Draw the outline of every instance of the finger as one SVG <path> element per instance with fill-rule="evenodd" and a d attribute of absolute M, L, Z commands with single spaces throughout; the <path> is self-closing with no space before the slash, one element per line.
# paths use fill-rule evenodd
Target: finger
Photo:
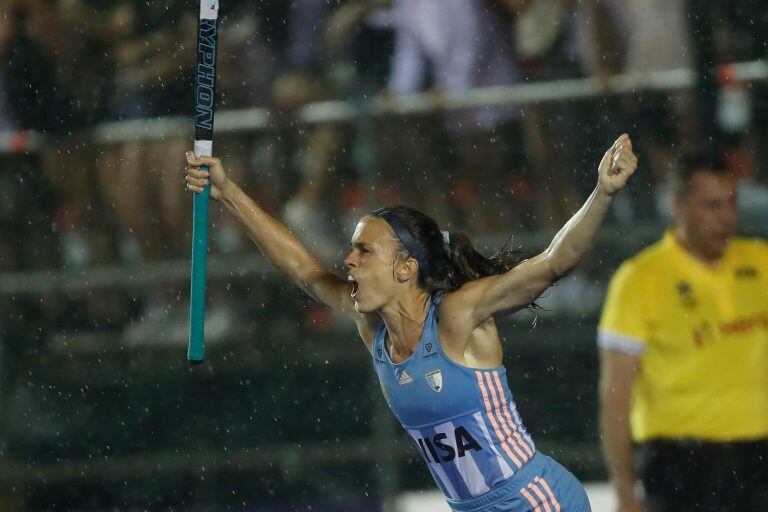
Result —
<path fill-rule="evenodd" d="M 193 165 L 198 166 L 202 164 L 198 162 L 198 161 L 196 156 L 193 151 L 189 151 L 185 152 L 185 159 L 187 163 Z"/>
<path fill-rule="evenodd" d="M 617 163 L 616 168 L 616 172 L 619 174 L 626 174 L 633 168 L 625 162 L 621 161 Z"/>
<path fill-rule="evenodd" d="M 204 189 L 201 187 L 196 186 L 187 184 L 186 188 L 187 190 L 192 192 L 199 193 L 203 192 Z"/>
<path fill-rule="evenodd" d="M 187 152 L 186 155 L 187 162 L 192 165 L 199 167 L 200 166 L 207 166 L 209 167 L 217 164 L 221 162 L 218 158 L 210 156 L 197 156 L 192 152 Z"/>
<path fill-rule="evenodd" d="M 636 169 L 636 165 L 631 159 L 627 158 L 621 158 L 618 163 L 618 166 L 621 171 L 632 173 Z"/>
<path fill-rule="evenodd" d="M 630 139 L 629 138 L 628 134 L 624 133 L 618 137 L 614 143 L 612 147 L 614 148 L 618 148 L 624 141 L 628 141 Z"/>
<path fill-rule="evenodd" d="M 206 179 L 202 179 L 187 177 L 187 183 L 191 186 L 204 187 L 208 185 L 208 180 Z"/>
<path fill-rule="evenodd" d="M 637 157 L 636 156 L 628 145 L 622 145 L 619 150 L 616 151 L 616 155 L 621 157 L 623 158 L 625 157 L 635 161 L 636 162 L 637 161 Z"/>
<path fill-rule="evenodd" d="M 629 149 L 625 147 L 620 151 L 616 153 L 616 159 L 625 159 L 629 162 L 636 164 L 638 160 L 636 155 Z"/>
<path fill-rule="evenodd" d="M 203 179 L 209 177 L 210 173 L 207 171 L 200 170 L 196 168 L 187 167 L 186 171 L 186 175 L 194 178 Z"/>
<path fill-rule="evenodd" d="M 617 151 L 616 151 L 613 156 L 611 160 L 611 167 L 615 169 L 620 161 L 624 158 L 623 154 L 621 152 Z"/>

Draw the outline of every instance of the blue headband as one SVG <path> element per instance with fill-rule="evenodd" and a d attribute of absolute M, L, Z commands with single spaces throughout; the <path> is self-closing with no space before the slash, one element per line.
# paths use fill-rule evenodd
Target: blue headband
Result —
<path fill-rule="evenodd" d="M 386 208 L 380 208 L 369 215 L 380 218 L 386 221 L 390 226 L 404 245 L 410 256 L 414 258 L 419 264 L 424 275 L 430 275 L 430 266 L 426 257 L 425 251 L 422 247 L 413 237 L 393 212 L 386 210 Z"/>

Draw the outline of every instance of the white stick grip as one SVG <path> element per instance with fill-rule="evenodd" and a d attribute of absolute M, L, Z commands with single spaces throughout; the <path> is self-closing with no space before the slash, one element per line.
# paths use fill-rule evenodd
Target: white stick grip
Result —
<path fill-rule="evenodd" d="M 200 19 L 217 19 L 218 16 L 219 2 L 218 0 L 200 0 Z"/>
<path fill-rule="evenodd" d="M 206 140 L 196 140 L 194 143 L 194 152 L 197 157 L 202 156 L 212 156 L 212 141 Z"/>

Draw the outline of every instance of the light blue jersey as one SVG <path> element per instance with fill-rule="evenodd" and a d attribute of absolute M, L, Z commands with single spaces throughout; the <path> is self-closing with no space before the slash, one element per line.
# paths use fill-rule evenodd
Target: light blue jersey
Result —
<path fill-rule="evenodd" d="M 412 438 L 427 463 L 436 483 L 450 502 L 469 500 L 484 495 L 519 472 L 535 455 L 536 449 L 520 418 L 507 383 L 506 371 L 503 366 L 492 369 L 472 369 L 453 362 L 443 352 L 437 337 L 437 315 L 442 293 L 437 293 L 431 299 L 425 324 L 416 350 L 406 361 L 396 364 L 392 362 L 385 344 L 386 328 L 382 322 L 376 332 L 373 343 L 373 360 L 384 394 L 392 411 Z"/>

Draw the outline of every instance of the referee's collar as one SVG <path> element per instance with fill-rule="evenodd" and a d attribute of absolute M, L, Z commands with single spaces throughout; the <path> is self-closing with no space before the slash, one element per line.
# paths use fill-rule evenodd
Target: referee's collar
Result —
<path fill-rule="evenodd" d="M 720 259 L 715 264 L 710 264 L 697 257 L 688 250 L 682 244 L 677 238 L 675 232 L 676 227 L 671 227 L 666 230 L 662 239 L 662 243 L 664 247 L 675 255 L 675 257 L 684 259 L 686 264 L 692 264 L 700 266 L 701 268 L 711 272 L 718 272 L 724 268 L 732 244 L 732 240 L 729 241 Z"/>

